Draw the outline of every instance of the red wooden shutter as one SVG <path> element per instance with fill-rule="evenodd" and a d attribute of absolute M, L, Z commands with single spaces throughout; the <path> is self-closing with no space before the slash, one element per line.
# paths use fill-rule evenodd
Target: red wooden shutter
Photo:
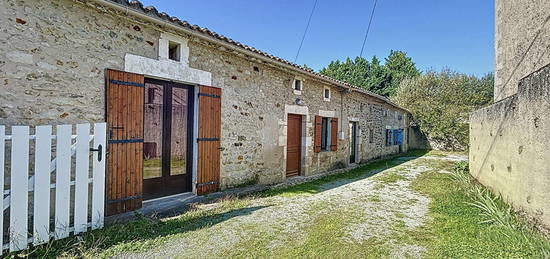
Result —
<path fill-rule="evenodd" d="M 198 159 L 196 193 L 199 195 L 217 191 L 219 187 L 220 175 L 220 155 L 221 119 L 221 89 L 207 86 L 200 86 L 199 97 L 199 112 L 198 149 Z"/>
<path fill-rule="evenodd" d="M 338 118 L 332 118 L 331 121 L 331 151 L 337 151 L 338 145 L 337 147 L 338 137 Z"/>
<path fill-rule="evenodd" d="M 143 139 L 144 85 L 144 76 L 126 72 L 107 69 L 105 73 L 106 85 L 106 117 L 108 129 L 108 154 L 106 180 L 106 215 L 111 215 L 135 210 L 142 207 Z"/>
<path fill-rule="evenodd" d="M 320 116 L 315 116 L 314 135 L 314 152 L 319 153 L 317 152 L 321 152 L 321 142 L 322 132 L 321 134 L 322 128 L 322 117 Z"/>

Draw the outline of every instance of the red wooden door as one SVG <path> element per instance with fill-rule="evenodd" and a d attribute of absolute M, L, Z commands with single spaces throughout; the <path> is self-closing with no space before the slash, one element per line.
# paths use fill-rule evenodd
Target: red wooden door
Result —
<path fill-rule="evenodd" d="M 144 75 L 142 75 L 107 69 L 105 73 L 106 81 L 106 117 L 108 129 L 108 150 L 106 192 L 106 214 L 111 215 L 134 210 L 142 207 L 142 176 L 143 168 L 142 164 L 143 144 Z"/>
<path fill-rule="evenodd" d="M 220 173 L 220 162 L 221 114 L 221 89 L 207 86 L 201 86 L 199 93 L 199 111 L 198 150 L 198 157 L 197 178 L 196 191 L 198 195 L 214 192 L 219 189 Z"/>
<path fill-rule="evenodd" d="M 302 115 L 288 114 L 287 131 L 287 149 L 286 176 L 289 177 L 300 175 L 301 167 L 301 154 L 302 120 Z"/>

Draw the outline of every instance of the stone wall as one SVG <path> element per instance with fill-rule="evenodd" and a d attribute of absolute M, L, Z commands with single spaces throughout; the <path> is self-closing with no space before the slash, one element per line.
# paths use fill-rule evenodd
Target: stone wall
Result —
<path fill-rule="evenodd" d="M 424 133 L 422 133 L 419 126 L 411 126 L 409 129 L 409 135 L 408 133 L 409 139 L 409 148 L 412 149 L 432 149 L 432 145 Z"/>
<path fill-rule="evenodd" d="M 153 58 L 158 57 L 156 44 L 160 34 L 157 30 L 134 23 L 88 8 L 74 1 L 34 1 L 6 0 L 0 2 L 0 92 L 0 124 L 12 125 L 17 124 L 52 124 L 73 123 L 90 121 L 95 122 L 104 120 L 104 79 L 103 74 L 105 68 L 123 69 L 125 52 Z"/>
<path fill-rule="evenodd" d="M 68 0 L 8 0 L 0 2 L 0 91 L 0 124 L 9 126 L 19 124 L 31 125 L 75 123 L 104 121 L 104 69 L 109 68 L 123 70 L 129 70 L 128 59 L 136 60 L 159 59 L 159 38 L 167 32 L 186 40 L 189 53 L 182 73 L 186 71 L 201 71 L 207 74 L 212 86 L 222 88 L 222 146 L 221 187 L 226 188 L 247 183 L 274 183 L 283 181 L 285 177 L 286 135 L 286 119 L 289 113 L 302 114 L 304 119 L 304 136 L 303 175 L 309 175 L 348 165 L 349 161 L 349 120 L 358 120 L 360 127 L 359 147 L 361 162 L 400 152 L 397 146 L 385 146 L 385 128 L 406 128 L 409 122 L 405 112 L 367 95 L 356 92 L 348 92 L 325 81 L 321 81 L 305 73 L 299 73 L 234 52 L 207 41 L 126 15 L 120 15 L 109 9 Z M 340 118 L 338 151 L 314 153 L 312 144 L 314 115 Z M 292 88 L 292 81 L 300 77 L 304 82 L 304 88 L 299 95 Z M 323 88 L 331 88 L 331 100 L 323 99 Z M 368 128 L 373 130 L 374 140 L 368 140 Z M 296 98 L 302 99 L 302 105 L 296 105 Z M 405 144 L 402 151 L 408 148 Z"/>
<path fill-rule="evenodd" d="M 361 143 L 366 148 L 361 157 L 364 161 L 399 152 L 397 146 L 384 147 L 386 125 L 396 128 L 405 128 L 407 123 L 403 112 L 389 106 L 375 103 L 372 98 L 357 92 L 347 93 L 325 83 L 303 76 L 303 89 L 300 95 L 295 94 L 291 84 L 297 75 L 289 71 L 277 69 L 224 52 L 214 47 L 206 46 L 199 42 L 190 42 L 190 67 L 212 72 L 212 84 L 223 89 L 222 108 L 222 148 L 222 185 L 230 186 L 253 181 L 264 183 L 281 182 L 284 178 L 286 135 L 286 116 L 290 113 L 303 114 L 292 109 L 298 97 L 304 102 L 301 110 L 308 110 L 305 117 L 306 149 L 304 174 L 308 175 L 347 165 L 349 154 L 349 136 L 348 125 L 351 118 L 359 118 L 360 129 L 373 128 L 375 133 L 375 142 L 369 145 L 363 130 Z M 339 118 L 339 131 L 344 137 L 338 139 L 338 151 L 314 153 L 312 142 L 314 130 L 313 123 L 315 115 Z M 331 99 L 327 102 L 323 97 L 324 87 L 331 87 Z M 397 113 L 401 114 L 402 120 L 398 120 Z M 387 116 L 383 116 L 383 110 L 388 111 Z"/>
<path fill-rule="evenodd" d="M 407 115 L 373 99 L 367 98 L 365 103 L 365 96 L 359 93 L 352 93 L 344 102 L 344 110 L 348 118 L 348 124 L 350 119 L 358 122 L 359 128 L 359 147 L 360 152 L 359 156 L 361 161 L 367 161 L 394 154 L 399 152 L 399 147 L 395 145 L 386 146 L 385 141 L 385 137 L 386 129 L 406 129 L 409 124 L 409 119 Z M 403 141 L 402 151 L 408 151 L 406 135 Z M 372 130 L 372 139 L 370 139 L 371 132 L 368 132 Z M 349 142 L 349 137 L 345 137 Z M 345 133 L 349 133 L 348 129 Z"/>
<path fill-rule="evenodd" d="M 472 113 L 470 117 L 470 173 L 482 183 L 501 195 L 515 207 L 526 211 L 550 228 L 550 207 L 547 202 L 550 197 L 550 169 L 548 158 L 550 154 L 548 150 L 550 122 L 547 115 L 550 111 L 550 68 L 546 65 L 550 63 L 550 23 L 550 5 L 550 1 L 528 0 L 514 1 L 496 0 L 496 26 L 495 49 L 496 53 L 495 86 L 495 104 Z"/>
<path fill-rule="evenodd" d="M 491 106 L 474 112 L 470 118 L 470 173 L 482 183 L 501 195 L 518 209 L 522 209 L 543 222 L 546 226 L 550 227 L 550 167 L 550 151 L 547 146 L 550 141 L 550 118 L 548 114 L 550 110 L 550 65 L 520 81 L 518 89 L 518 93 L 498 102 Z"/>
<path fill-rule="evenodd" d="M 550 63 L 550 26 L 549 22 L 550 16 L 550 1 L 540 0 L 496 0 L 496 32 L 495 41 L 496 59 L 494 100 L 498 101 L 514 94 L 518 91 L 518 83 L 520 79 Z"/>

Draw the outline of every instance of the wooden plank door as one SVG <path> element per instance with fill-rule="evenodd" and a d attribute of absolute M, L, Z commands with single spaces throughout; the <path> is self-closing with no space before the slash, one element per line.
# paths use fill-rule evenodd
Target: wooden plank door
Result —
<path fill-rule="evenodd" d="M 106 79 L 106 113 L 108 132 L 108 149 L 106 195 L 106 214 L 111 215 L 135 210 L 141 208 L 142 200 L 143 146 L 144 76 L 142 75 L 108 69 L 105 73 Z"/>
<path fill-rule="evenodd" d="M 199 195 L 217 191 L 219 187 L 220 175 L 220 157 L 221 119 L 221 89 L 207 86 L 200 86 L 199 93 L 199 111 L 198 118 L 199 122 L 198 137 L 198 159 L 197 174 L 196 193 Z"/>
<path fill-rule="evenodd" d="M 287 122 L 287 149 L 286 176 L 289 177 L 296 176 L 300 175 L 301 167 L 301 148 L 302 126 L 302 115 L 289 114 Z"/>

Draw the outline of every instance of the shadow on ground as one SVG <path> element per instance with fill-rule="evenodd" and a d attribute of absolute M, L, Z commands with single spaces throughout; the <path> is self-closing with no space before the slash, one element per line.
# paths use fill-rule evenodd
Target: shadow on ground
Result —
<path fill-rule="evenodd" d="M 83 235 L 55 241 L 48 244 L 28 249 L 24 251 L 7 255 L 15 258 L 28 256 L 30 258 L 57 258 L 63 256 L 75 257 L 77 258 L 84 257 L 82 252 L 86 251 L 101 250 L 105 250 L 111 247 L 124 244 L 132 245 L 132 243 L 140 242 L 168 236 L 176 234 L 180 234 L 216 225 L 232 218 L 251 214 L 255 211 L 270 207 L 268 206 L 256 206 L 233 209 L 225 208 L 213 209 L 224 211 L 219 213 L 213 213 L 208 211 L 193 213 L 180 217 L 163 220 L 148 218 L 142 216 L 137 220 L 122 224 L 116 224 L 102 229 L 84 233 Z"/>
<path fill-rule="evenodd" d="M 247 201 L 237 198 L 232 201 L 216 203 L 204 206 L 213 206 L 212 209 L 202 210 L 191 210 L 179 216 L 162 220 L 142 216 L 138 216 L 137 220 L 122 224 L 115 224 L 102 229 L 85 233 L 81 236 L 56 241 L 24 251 L 23 254 L 30 257 L 49 258 L 59 257 L 64 255 L 82 257 L 85 252 L 106 250 L 112 247 L 121 245 L 126 247 L 134 245 L 138 251 L 142 245 L 137 244 L 149 240 L 193 231 L 221 223 L 232 218 L 251 214 L 256 211 L 270 206 L 261 206 L 247 207 Z M 371 177 L 381 172 L 422 156 L 426 154 L 429 150 L 414 150 L 389 158 L 369 163 L 339 174 L 330 175 L 311 181 L 288 187 L 260 192 L 252 195 L 263 197 L 283 195 L 315 194 L 335 188 L 357 181 Z M 22 253 L 12 254 L 19 257 Z"/>
<path fill-rule="evenodd" d="M 346 185 L 350 183 L 372 177 L 383 171 L 400 165 L 404 163 L 418 158 L 428 153 L 430 150 L 414 150 L 399 155 L 372 162 L 366 163 L 346 172 L 327 176 L 311 181 L 288 187 L 278 189 L 268 190 L 261 193 L 261 196 L 291 195 L 310 194 L 314 194 L 326 191 Z"/>

